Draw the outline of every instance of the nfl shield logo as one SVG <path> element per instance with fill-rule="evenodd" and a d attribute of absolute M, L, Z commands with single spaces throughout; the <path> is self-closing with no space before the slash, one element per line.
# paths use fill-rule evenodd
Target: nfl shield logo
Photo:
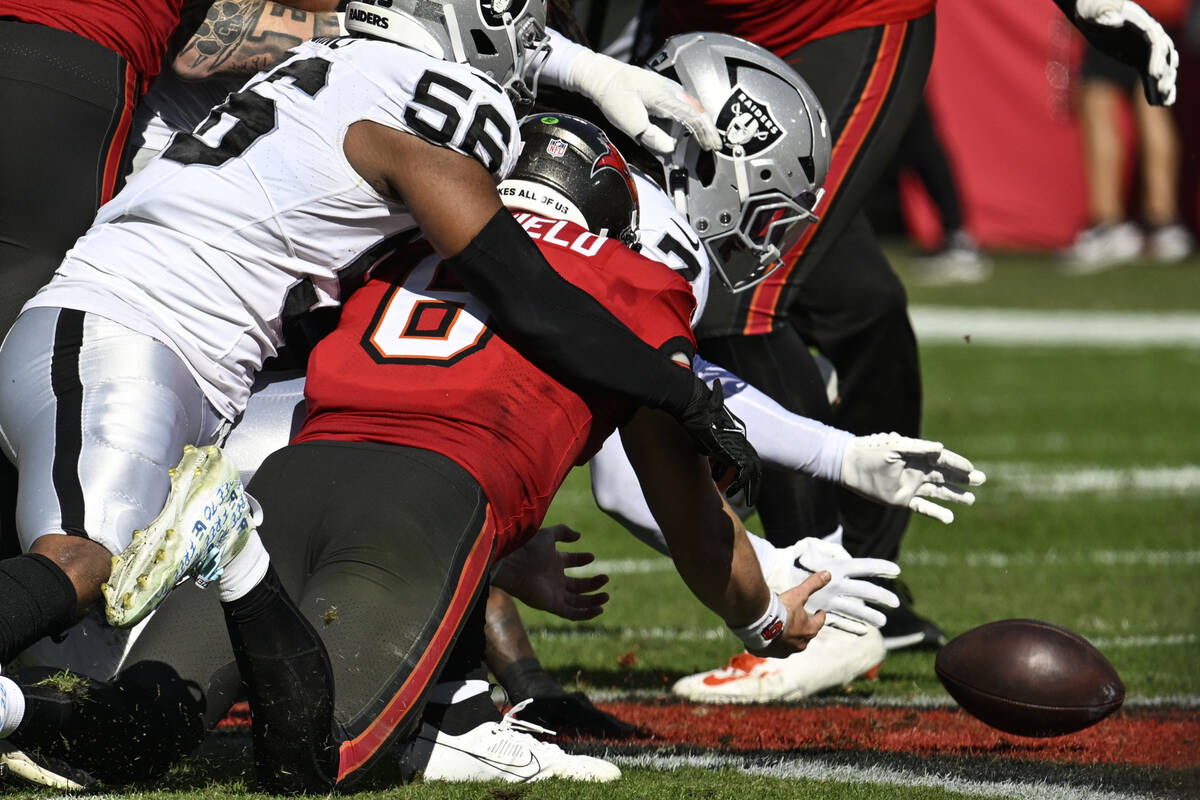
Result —
<path fill-rule="evenodd" d="M 567 151 L 567 143 L 563 140 L 554 138 L 550 140 L 547 146 L 547 153 L 553 157 L 559 158 L 565 155 Z"/>

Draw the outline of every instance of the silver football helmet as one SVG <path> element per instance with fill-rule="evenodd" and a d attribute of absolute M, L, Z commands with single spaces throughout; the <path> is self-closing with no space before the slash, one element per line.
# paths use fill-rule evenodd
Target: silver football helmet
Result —
<path fill-rule="evenodd" d="M 527 84 L 526 75 L 537 75 L 549 51 L 549 39 L 546 30 L 546 0 L 354 0 L 346 5 L 345 27 L 351 34 L 383 39 L 407 46 L 436 58 L 468 64 L 487 74 L 514 97 L 514 105 L 528 107 L 534 95 L 529 83 L 536 85 L 536 76 Z"/>
<path fill-rule="evenodd" d="M 648 61 L 646 66 L 680 83 L 710 113 L 723 140 L 719 151 L 706 152 L 677 126 L 673 133 L 680 142 L 673 153 L 664 158 L 665 185 L 677 208 L 685 214 L 709 251 L 716 272 L 731 291 L 740 293 L 761 281 L 781 265 L 785 239 L 794 241 L 803 226 L 819 220 L 813 210 L 820 200 L 831 157 L 830 129 L 825 113 L 810 87 L 788 64 L 765 49 L 735 36 L 713 33 L 690 33 L 673 36 Z"/>

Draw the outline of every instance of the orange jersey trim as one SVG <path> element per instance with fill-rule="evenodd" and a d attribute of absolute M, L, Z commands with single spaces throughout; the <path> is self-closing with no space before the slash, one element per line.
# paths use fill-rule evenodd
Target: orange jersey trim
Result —
<path fill-rule="evenodd" d="M 467 613 L 481 583 L 485 581 L 493 549 L 495 526 L 492 509 L 489 505 L 483 527 L 465 562 L 449 606 L 428 647 L 413 670 L 382 711 L 359 736 L 340 745 L 338 783 L 365 765 L 387 742 L 421 695 L 436 678 L 436 671 Z"/>
<path fill-rule="evenodd" d="M 123 68 L 124 73 L 121 114 L 106 154 L 102 175 L 100 205 L 108 202 L 114 195 L 131 126 L 139 80 L 139 75 L 127 61 Z"/>

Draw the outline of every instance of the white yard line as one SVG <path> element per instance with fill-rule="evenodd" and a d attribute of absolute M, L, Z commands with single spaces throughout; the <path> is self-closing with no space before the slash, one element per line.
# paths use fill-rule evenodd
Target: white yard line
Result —
<path fill-rule="evenodd" d="M 1183 312 L 1043 311 L 991 308 L 911 306 L 909 311 L 918 340 L 924 344 L 968 343 L 981 346 L 1069 347 L 1110 347 L 1127 348 L 1150 347 L 1200 347 L 1200 314 Z"/>
<path fill-rule="evenodd" d="M 1175 494 L 1195 494 L 1200 491 L 1200 465 L 1162 466 L 1138 466 L 1119 468 L 1088 466 L 1062 466 L 1036 465 L 1008 462 L 985 463 L 980 466 L 989 475 L 989 483 L 980 491 L 1017 492 L 1028 495 L 1059 496 L 1083 493 Z"/>
<path fill-rule="evenodd" d="M 659 769 L 674 769 L 688 767 L 708 769 L 730 767 L 746 774 L 793 779 L 799 778 L 852 783 L 868 783 L 937 788 L 979 797 L 999 797 L 1023 800 L 1151 800 L 1151 796 L 1060 785 L 1041 781 L 984 781 L 939 774 L 924 774 L 914 771 L 880 766 L 831 764 L 820 759 L 783 757 L 775 764 L 747 764 L 747 758 L 729 754 L 682 755 L 639 754 L 635 756 L 609 756 L 619 765 Z"/>

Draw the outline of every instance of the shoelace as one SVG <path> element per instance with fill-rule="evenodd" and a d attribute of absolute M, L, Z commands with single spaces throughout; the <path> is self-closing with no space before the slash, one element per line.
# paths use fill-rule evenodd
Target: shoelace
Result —
<path fill-rule="evenodd" d="M 532 702 L 534 698 L 527 698 L 513 706 L 504 716 L 496 729 L 496 733 L 511 732 L 526 734 L 538 733 L 552 736 L 556 735 L 556 732 L 533 723 L 522 720 L 516 718 L 516 714 L 522 710 Z"/>

